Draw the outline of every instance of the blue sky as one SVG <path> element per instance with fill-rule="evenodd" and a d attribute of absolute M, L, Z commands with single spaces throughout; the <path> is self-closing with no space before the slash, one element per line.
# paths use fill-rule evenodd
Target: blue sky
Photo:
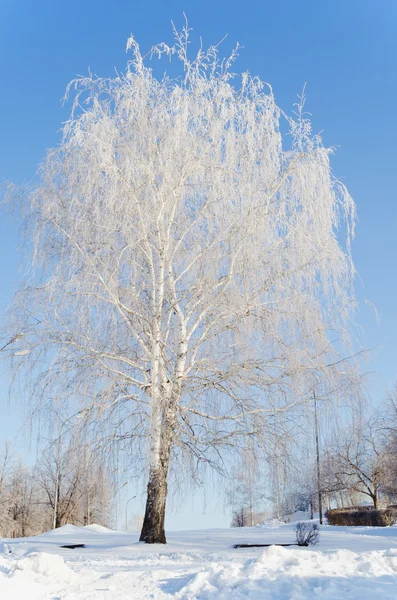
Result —
<path fill-rule="evenodd" d="M 88 67 L 100 76 L 111 76 L 115 68 L 122 69 L 126 62 L 125 45 L 128 35 L 133 33 L 144 50 L 159 41 L 171 42 L 170 19 L 180 26 L 184 10 L 197 38 L 200 34 L 205 44 L 217 42 L 226 34 L 225 52 L 238 41 L 243 45 L 235 70 L 249 70 L 271 84 L 279 105 L 288 113 L 306 81 L 307 109 L 312 113 L 314 131 L 322 131 L 325 144 L 339 147 L 333 159 L 334 172 L 347 185 L 357 204 L 359 220 L 353 254 L 360 277 L 357 283 L 357 296 L 362 300 L 358 317 L 363 330 L 363 342 L 367 347 L 376 348 L 365 368 L 374 372 L 371 393 L 377 402 L 383 398 L 385 389 L 397 379 L 396 261 L 397 257 L 396 149 L 397 129 L 397 0 L 233 0 L 191 1 L 153 0 L 149 3 L 130 1 L 71 0 L 64 2 L 45 0 L 0 0 L 0 69 L 2 88 L 0 96 L 0 177 L 19 183 L 31 180 L 46 149 L 58 143 L 60 124 L 68 117 L 69 107 L 60 103 L 67 82 L 78 74 L 86 74 Z M 18 282 L 17 226 L 0 213 L 0 312 L 4 311 Z M 214 526 L 228 524 L 230 519 L 209 498 L 205 515 L 201 501 L 168 520 L 169 527 L 189 526 L 189 515 L 195 514 L 193 526 Z M 0 422 L 0 439 L 14 436 L 21 425 L 17 408 L 11 408 Z M 380 324 L 366 305 L 364 299 L 372 301 L 380 314 Z M 8 399 L 3 375 L 2 399 Z"/>

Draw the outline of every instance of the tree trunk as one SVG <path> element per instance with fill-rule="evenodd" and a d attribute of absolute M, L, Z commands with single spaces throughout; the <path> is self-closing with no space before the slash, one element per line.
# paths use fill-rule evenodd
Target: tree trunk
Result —
<path fill-rule="evenodd" d="M 140 537 L 140 541 L 148 543 L 159 543 L 166 544 L 166 539 L 164 526 L 167 492 L 167 486 L 168 464 L 166 469 L 161 465 L 157 468 L 151 468 L 147 488 L 147 500 L 144 520 Z"/>
<path fill-rule="evenodd" d="M 157 464 L 150 466 L 149 479 L 147 487 L 147 500 L 144 520 L 140 537 L 140 541 L 148 543 L 166 543 L 165 529 L 164 527 L 167 493 L 167 483 L 169 463 L 172 438 L 172 427 L 168 422 L 163 422 L 162 426 L 159 455 Z"/>

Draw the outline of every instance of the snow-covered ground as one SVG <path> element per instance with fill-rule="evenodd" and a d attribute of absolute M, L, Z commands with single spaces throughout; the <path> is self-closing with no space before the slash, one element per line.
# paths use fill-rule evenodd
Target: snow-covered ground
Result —
<path fill-rule="evenodd" d="M 232 549 L 233 543 L 282 543 L 295 542 L 293 526 L 271 523 L 261 528 L 227 529 L 168 533 L 168 545 L 151 546 L 139 543 L 137 534 L 118 533 L 99 526 L 79 528 L 70 525 L 35 537 L 13 540 L 0 540 L 0 598 L 6 600 L 74 600 L 147 600 L 194 600 L 309 600 L 313 598 L 328 600 L 370 600 L 397 599 L 397 527 L 385 528 L 361 528 L 321 527 L 320 542 L 316 547 L 306 548 L 273 546 L 265 549 Z M 85 549 L 60 549 L 61 544 L 85 543 Z"/>

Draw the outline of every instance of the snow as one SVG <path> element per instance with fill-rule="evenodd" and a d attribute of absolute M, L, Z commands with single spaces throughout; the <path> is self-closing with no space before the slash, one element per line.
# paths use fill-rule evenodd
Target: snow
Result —
<path fill-rule="evenodd" d="M 308 511 L 295 511 L 294 513 L 290 514 L 286 520 L 288 522 L 297 522 L 309 519 L 309 515 Z M 318 519 L 318 515 L 316 515 L 317 517 Z"/>
<path fill-rule="evenodd" d="M 318 546 L 307 548 L 271 546 L 267 548 L 233 549 L 233 543 L 294 543 L 294 525 L 273 522 L 260 528 L 222 529 L 168 533 L 168 545 L 146 545 L 138 542 L 138 534 L 115 532 L 98 525 L 79 527 L 68 525 L 35 537 L 12 540 L 0 540 L 0 597 L 9 600 L 24 598 L 31 600 L 94 600 L 196 600 L 308 600 L 312 599 L 333 600 L 340 597 L 346 600 L 397 599 L 397 527 L 377 528 L 320 526 L 320 542 Z M 85 543 L 85 549 L 61 549 L 62 544 Z"/>
<path fill-rule="evenodd" d="M 79 535 L 81 532 L 82 528 L 70 524 L 66 524 L 66 525 L 60 527 L 49 531 L 43 534 L 39 534 L 42 536 L 55 535 Z"/>
<path fill-rule="evenodd" d="M 93 524 L 85 526 L 84 525 L 84 529 L 96 533 L 100 533 L 104 534 L 109 533 L 115 533 L 114 531 L 106 527 L 102 526 L 98 524 Z"/>

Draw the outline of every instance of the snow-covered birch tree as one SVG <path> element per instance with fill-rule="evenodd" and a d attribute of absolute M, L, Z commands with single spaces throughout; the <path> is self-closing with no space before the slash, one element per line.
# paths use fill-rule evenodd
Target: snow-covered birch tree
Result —
<path fill-rule="evenodd" d="M 147 503 L 141 541 L 165 543 L 164 522 L 169 466 L 174 452 L 187 452 L 196 460 L 212 461 L 222 446 L 236 444 L 240 436 L 271 430 L 275 413 L 297 407 L 310 398 L 311 377 L 347 376 L 340 366 L 354 302 L 352 283 L 354 271 L 349 249 L 354 221 L 354 204 L 344 186 L 331 175 L 330 149 L 324 148 L 319 137 L 313 135 L 301 101 L 293 118 L 285 117 L 276 104 L 271 88 L 249 74 L 234 75 L 231 70 L 238 53 L 222 61 L 216 45 L 189 58 L 189 31 L 187 27 L 175 32 L 175 46 L 158 45 L 144 58 L 133 36 L 127 41 L 132 57 L 125 72 L 107 80 L 92 75 L 75 80 L 68 89 L 76 93 L 71 118 L 64 124 L 61 144 L 49 152 L 40 169 L 38 186 L 20 195 L 20 210 L 25 210 L 25 232 L 31 277 L 16 296 L 10 315 L 9 335 L 18 341 L 8 347 L 16 367 L 30 366 L 36 395 L 61 394 L 77 405 L 86 420 L 113 419 L 120 439 L 147 440 L 148 470 Z M 156 77 L 147 60 L 154 55 L 167 55 L 181 67 L 177 77 Z M 280 130 L 281 118 L 290 129 L 285 142 Z"/>

